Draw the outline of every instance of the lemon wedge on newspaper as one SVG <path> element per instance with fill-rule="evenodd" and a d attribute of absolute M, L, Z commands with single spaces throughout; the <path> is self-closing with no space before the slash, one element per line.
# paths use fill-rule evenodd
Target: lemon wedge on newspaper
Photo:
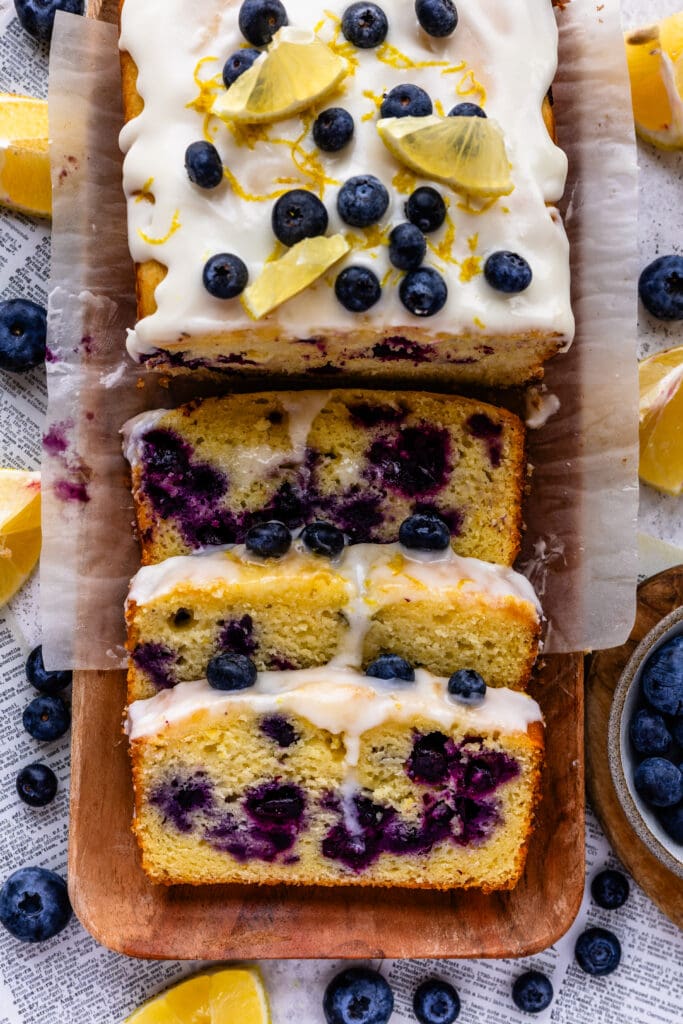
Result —
<path fill-rule="evenodd" d="M 0 93 L 0 204 L 7 206 L 28 214 L 47 217 L 51 212 L 51 193 L 50 164 L 48 146 L 48 119 L 47 102 L 29 96 Z"/>
<path fill-rule="evenodd" d="M 230 968 L 196 975 L 180 983 L 144 1005 L 127 1018 L 126 1024 L 269 1024 L 270 1016 L 266 993 L 259 975 L 254 969 Z"/>
<path fill-rule="evenodd" d="M 643 139 L 662 149 L 683 149 L 683 12 L 679 12 L 653 25 L 626 33 L 625 39 L 636 130 Z"/>
<path fill-rule="evenodd" d="M 303 239 L 292 247 L 279 259 L 265 265 L 259 277 L 241 295 L 242 304 L 252 318 L 257 321 L 285 302 L 298 294 L 317 280 L 331 267 L 350 251 L 350 246 L 342 234 L 329 237 L 321 236 Z"/>
<path fill-rule="evenodd" d="M 510 174 L 510 167 L 502 131 L 494 121 L 477 117 L 443 117 L 431 115 L 423 117 L 387 118 L 378 120 L 377 129 L 382 140 L 394 157 L 415 173 L 450 186 L 456 191 L 481 198 L 492 198 L 510 194 L 514 187 Z"/>
<path fill-rule="evenodd" d="M 0 469 L 0 605 L 4 605 L 20 588 L 36 565 L 40 553 L 41 535 L 40 473 L 8 469 Z"/>
<path fill-rule="evenodd" d="M 224 120 L 246 123 L 274 122 L 284 119 L 309 107 L 333 91 L 349 71 L 349 63 L 334 52 L 311 32 L 285 26 L 276 33 L 267 51 L 223 93 L 214 100 L 212 112 Z"/>
<path fill-rule="evenodd" d="M 668 494 L 679 495 L 683 492 L 683 345 L 657 353 L 642 361 L 639 366 L 640 401 L 639 406 L 640 434 L 640 451 L 639 474 L 644 482 Z"/>

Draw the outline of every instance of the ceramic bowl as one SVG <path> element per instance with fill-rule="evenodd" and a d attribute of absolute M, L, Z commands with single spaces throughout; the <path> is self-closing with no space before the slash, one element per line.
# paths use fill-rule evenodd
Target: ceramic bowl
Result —
<path fill-rule="evenodd" d="M 640 702 L 640 683 L 643 667 L 649 656 L 671 638 L 683 634 L 683 606 L 676 609 L 658 623 L 644 638 L 634 652 L 622 673 L 614 694 L 608 728 L 608 749 L 612 779 L 622 808 L 635 833 L 657 859 L 678 877 L 683 878 L 683 846 L 675 842 L 662 828 L 654 812 L 640 797 L 634 787 L 633 778 L 637 760 L 630 743 L 629 723 Z"/>

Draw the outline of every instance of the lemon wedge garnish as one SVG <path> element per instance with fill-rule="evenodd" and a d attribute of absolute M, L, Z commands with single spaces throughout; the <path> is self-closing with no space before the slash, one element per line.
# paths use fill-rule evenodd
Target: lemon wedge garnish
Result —
<path fill-rule="evenodd" d="M 47 102 L 28 96 L 0 93 L 0 204 L 34 215 L 49 216 L 51 212 L 51 195 L 50 164 L 48 146 L 48 123 Z"/>
<path fill-rule="evenodd" d="M 144 1005 L 127 1018 L 126 1024 L 269 1024 L 270 1016 L 267 998 L 259 973 L 252 969 L 230 968 L 196 975 L 178 984 Z"/>
<path fill-rule="evenodd" d="M 679 12 L 651 26 L 626 33 L 625 39 L 636 131 L 645 140 L 660 148 L 669 149 L 683 148 L 683 12 Z"/>
<path fill-rule="evenodd" d="M 40 552 L 41 543 L 40 510 L 40 473 L 6 469 L 0 469 L 0 606 L 5 604 L 20 588 L 36 565 Z"/>
<path fill-rule="evenodd" d="M 683 345 L 654 354 L 640 363 L 639 368 L 640 401 L 639 406 L 640 434 L 640 451 L 639 474 L 644 482 L 668 494 L 679 495 L 683 492 Z"/>
<path fill-rule="evenodd" d="M 433 115 L 424 117 L 387 118 L 379 120 L 377 129 L 383 141 L 394 157 L 415 173 L 432 180 L 451 186 L 455 191 L 484 198 L 491 198 L 510 194 L 514 187 L 510 174 L 510 166 L 501 129 L 493 120 L 474 117 L 443 117 Z"/>
<path fill-rule="evenodd" d="M 212 112 L 224 120 L 246 123 L 274 122 L 284 119 L 309 107 L 333 91 L 350 70 L 349 63 L 334 52 L 311 32 L 285 26 L 276 33 L 268 49 L 229 89 L 214 100 Z"/>
<path fill-rule="evenodd" d="M 306 238 L 296 244 L 281 258 L 265 265 L 259 277 L 241 295 L 242 304 L 252 318 L 258 321 L 286 301 L 298 294 L 318 279 L 332 266 L 350 251 L 350 245 L 342 235 Z"/>

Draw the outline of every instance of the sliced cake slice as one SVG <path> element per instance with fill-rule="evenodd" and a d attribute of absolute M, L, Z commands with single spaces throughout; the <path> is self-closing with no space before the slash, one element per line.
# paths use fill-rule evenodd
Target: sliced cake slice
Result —
<path fill-rule="evenodd" d="M 174 410 L 158 410 L 145 413 L 124 425 L 124 451 L 131 465 L 138 528 L 145 565 L 211 545 L 242 542 L 253 524 L 275 519 L 292 529 L 319 518 L 341 529 L 352 542 L 396 542 L 401 522 L 416 511 L 435 511 L 449 524 L 456 553 L 511 566 L 520 548 L 522 494 L 526 479 L 525 436 L 522 421 L 506 410 L 461 397 L 423 393 L 341 390 L 328 392 L 291 392 L 225 396 L 190 403 Z"/>
<path fill-rule="evenodd" d="M 540 708 L 530 697 L 508 689 L 487 690 L 478 706 L 466 706 L 448 692 L 446 680 L 418 670 L 414 683 L 388 684 L 364 679 L 350 670 L 326 668 L 301 672 L 262 673 L 253 689 L 222 693 L 202 681 L 187 683 L 130 706 L 128 720 L 135 788 L 135 828 L 145 872 L 153 881 L 168 884 L 230 883 L 395 886 L 411 888 L 476 888 L 487 891 L 513 888 L 523 871 L 538 793 L 544 734 Z"/>

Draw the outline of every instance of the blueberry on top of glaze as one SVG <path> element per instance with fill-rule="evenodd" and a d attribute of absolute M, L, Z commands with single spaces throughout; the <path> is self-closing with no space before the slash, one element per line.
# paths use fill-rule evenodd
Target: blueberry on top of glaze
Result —
<path fill-rule="evenodd" d="M 401 524 L 399 531 L 399 542 L 410 550 L 437 551 L 448 549 L 451 537 L 449 528 L 443 519 L 435 513 L 423 512 L 412 515 Z"/>
<path fill-rule="evenodd" d="M 529 264 L 521 255 L 508 251 L 498 251 L 489 256 L 484 267 L 484 275 L 489 285 L 496 290 L 505 294 L 517 294 L 527 289 L 531 283 L 533 275 Z"/>
<path fill-rule="evenodd" d="M 246 39 L 255 47 L 267 46 L 277 31 L 289 23 L 285 7 L 279 0 L 245 0 L 240 9 L 238 21 L 240 30 Z"/>
<path fill-rule="evenodd" d="M 478 105 L 471 102 L 462 102 L 453 107 L 450 111 L 448 117 L 471 117 L 486 118 L 487 116 L 484 110 Z"/>
<path fill-rule="evenodd" d="M 206 289 L 211 295 L 217 298 L 226 300 L 234 298 L 242 293 L 248 282 L 248 271 L 244 262 L 236 254 L 223 253 L 211 257 L 205 265 L 203 272 L 203 282 Z"/>
<path fill-rule="evenodd" d="M 219 154 L 215 146 L 209 142 L 202 140 L 190 144 L 186 150 L 185 159 L 185 166 L 189 179 L 200 188 L 211 190 L 220 185 L 224 178 L 223 165 Z"/>
<path fill-rule="evenodd" d="M 347 8 L 342 17 L 342 31 L 346 39 L 358 48 L 367 49 L 378 47 L 386 38 L 389 26 L 386 14 L 377 4 L 368 2 L 356 2 Z"/>
<path fill-rule="evenodd" d="M 340 190 L 337 200 L 337 207 L 339 215 L 344 222 L 354 227 L 368 227 L 378 222 L 387 211 L 389 204 L 389 192 L 378 178 L 370 174 L 355 176 L 347 180 Z"/>
<path fill-rule="evenodd" d="M 433 111 L 433 105 L 431 99 L 424 89 L 410 83 L 403 83 L 393 88 L 385 97 L 380 108 L 380 114 L 382 118 L 422 117 L 431 115 Z"/>
<path fill-rule="evenodd" d="M 222 75 L 225 86 L 228 88 L 251 67 L 261 54 L 259 50 L 252 48 L 244 48 L 233 53 L 226 61 L 224 65 Z"/>
<path fill-rule="evenodd" d="M 447 212 L 446 205 L 440 193 L 434 188 L 430 186 L 421 186 L 412 193 L 405 205 L 405 212 L 408 220 L 415 225 L 424 233 L 430 233 L 439 229 L 445 221 Z"/>
<path fill-rule="evenodd" d="M 251 554 L 264 558 L 276 558 L 284 556 L 290 549 L 292 541 L 291 533 L 283 523 L 276 521 L 271 521 L 253 526 L 248 532 L 245 539 L 245 547 Z"/>
<path fill-rule="evenodd" d="M 460 703 L 472 706 L 476 706 L 482 703 L 486 696 L 486 684 L 480 674 L 473 670 L 463 669 L 452 674 L 448 682 L 448 692 Z"/>
<path fill-rule="evenodd" d="M 389 654 L 383 654 L 371 662 L 365 670 L 365 676 L 386 680 L 399 680 L 407 682 L 415 682 L 415 673 L 413 667 L 403 658 L 397 655 Z"/>
<path fill-rule="evenodd" d="M 338 300 L 343 307 L 352 313 L 362 313 L 367 311 L 377 303 L 381 296 L 381 284 L 377 276 L 371 269 L 361 266 L 351 266 L 345 268 L 338 276 L 335 282 L 335 293 Z"/>
<path fill-rule="evenodd" d="M 338 107 L 333 107 L 321 112 L 316 119 L 313 126 L 313 137 L 318 148 L 325 152 L 335 153 L 340 151 L 348 145 L 354 135 L 354 122 L 350 113 L 345 109 Z"/>
<path fill-rule="evenodd" d="M 314 553 L 325 557 L 334 558 L 338 557 L 344 549 L 345 541 L 343 532 L 333 525 L 320 521 L 316 521 L 306 526 L 302 532 L 301 539 L 307 548 Z"/>
<path fill-rule="evenodd" d="M 401 283 L 399 290 L 399 296 L 405 308 L 414 315 L 423 318 L 435 315 L 445 306 L 448 295 L 448 288 L 443 278 L 437 271 L 430 267 L 423 267 L 408 273 Z"/>
<path fill-rule="evenodd" d="M 210 660 L 207 667 L 207 680 L 212 689 L 224 691 L 232 691 L 250 688 L 257 682 L 257 670 L 253 661 L 243 654 L 218 654 Z"/>
<path fill-rule="evenodd" d="M 320 199 L 311 192 L 300 189 L 295 189 L 286 193 L 276 201 L 272 214 L 272 228 L 279 241 L 286 246 L 292 246 L 306 238 L 323 235 L 328 228 L 328 216 L 326 208 Z"/>
<path fill-rule="evenodd" d="M 451 35 L 456 29 L 458 22 L 457 10 L 452 0 L 416 0 L 415 5 L 416 14 L 421 27 L 428 35 L 438 38 L 443 38 Z"/>
<path fill-rule="evenodd" d="M 415 270 L 421 265 L 426 254 L 426 240 L 419 228 L 410 223 L 401 223 L 392 230 L 389 239 L 389 257 L 392 264 L 398 269 L 406 271 Z"/>

